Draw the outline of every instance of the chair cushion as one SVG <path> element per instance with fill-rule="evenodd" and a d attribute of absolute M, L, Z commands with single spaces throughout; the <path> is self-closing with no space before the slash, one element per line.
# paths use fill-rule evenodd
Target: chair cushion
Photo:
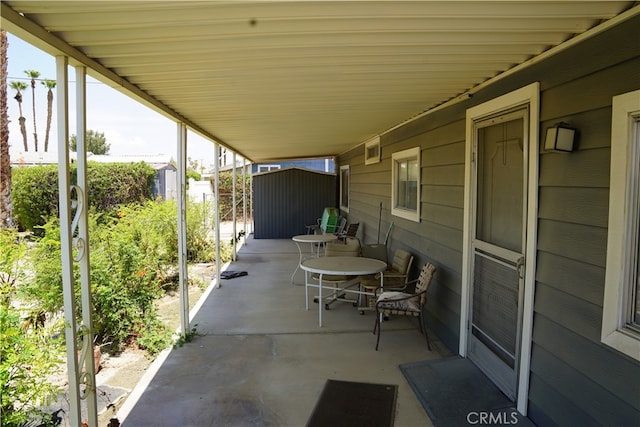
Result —
<path fill-rule="evenodd" d="M 410 253 L 401 249 L 397 249 L 394 254 L 393 260 L 392 261 L 391 270 L 401 274 L 407 274 L 409 268 L 413 258 Z"/>
<path fill-rule="evenodd" d="M 402 310 L 402 311 L 419 313 L 420 310 L 418 298 L 413 298 L 397 301 L 393 299 L 411 296 L 413 295 L 402 292 L 394 291 L 388 291 L 381 294 L 378 299 L 378 307 L 381 309 L 396 310 Z"/>

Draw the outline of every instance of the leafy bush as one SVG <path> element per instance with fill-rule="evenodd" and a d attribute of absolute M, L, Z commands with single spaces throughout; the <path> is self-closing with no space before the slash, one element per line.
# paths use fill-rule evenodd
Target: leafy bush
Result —
<path fill-rule="evenodd" d="M 93 317 L 94 334 L 99 344 L 110 343 L 118 349 L 134 341 L 152 353 L 161 350 L 161 346 L 169 344 L 170 331 L 158 319 L 155 302 L 161 296 L 177 270 L 178 253 L 177 234 L 177 210 L 175 201 L 159 202 L 150 201 L 140 205 L 132 204 L 120 207 L 108 213 L 90 213 L 89 218 L 90 249 L 89 253 L 94 312 Z M 60 243 L 58 221 L 54 218 L 41 228 L 41 235 L 32 252 L 34 280 L 27 281 L 20 289 L 23 295 L 47 313 L 57 313 L 62 310 L 63 299 Z M 206 222 L 208 208 L 195 204 L 188 204 L 187 219 L 187 244 L 188 260 L 196 262 L 209 262 L 215 259 L 215 246 Z M 229 260 L 231 253 L 227 244 L 221 248 L 224 261 Z M 74 265 L 75 283 L 79 284 L 78 266 Z M 78 284 L 76 290 L 77 307 L 79 307 L 80 292 Z"/>
<path fill-rule="evenodd" d="M 43 225 L 49 217 L 57 211 L 58 201 L 58 174 L 56 165 L 44 166 L 20 168 L 16 168 L 12 169 L 12 190 L 13 210 L 14 216 L 21 229 L 32 229 L 39 225 Z"/>
<path fill-rule="evenodd" d="M 139 347 L 147 351 L 150 355 L 154 355 L 167 348 L 172 344 L 171 332 L 168 326 L 157 318 L 149 320 L 147 327 L 140 329 L 137 341 Z"/>
<path fill-rule="evenodd" d="M 0 389 L 1 404 L 0 413 L 0 426 L 20 426 L 35 420 L 43 421 L 44 414 L 37 409 L 40 405 L 49 403 L 60 391 L 56 386 L 47 381 L 50 376 L 60 371 L 59 367 L 62 360 L 63 350 L 61 340 L 52 338 L 54 329 L 60 329 L 60 324 L 43 324 L 39 319 L 34 322 L 30 321 L 29 311 L 20 307 L 17 301 L 17 282 L 25 279 L 22 261 L 25 255 L 25 245 L 18 241 L 15 230 L 0 230 L 0 306 Z"/>
<path fill-rule="evenodd" d="M 87 172 L 87 177 L 89 192 L 88 198 L 90 206 L 102 211 L 110 210 L 122 204 L 134 203 L 142 203 L 153 198 L 151 191 L 155 175 L 155 170 L 144 162 L 129 164 L 113 163 L 105 164 L 89 162 Z M 73 177 L 72 181 L 75 182 L 75 168 L 72 169 Z"/>
<path fill-rule="evenodd" d="M 211 228 L 208 224 L 212 221 L 211 216 L 213 211 L 212 204 L 208 203 L 188 203 L 187 208 L 187 260 L 190 262 L 211 262 L 215 261 L 215 245 Z M 177 246 L 175 252 L 177 255 Z"/>
<path fill-rule="evenodd" d="M 151 190 L 155 174 L 155 170 L 145 163 L 125 164 L 112 163 L 108 164 L 89 162 L 87 172 L 88 192 L 87 197 L 90 206 L 102 211 L 107 211 L 119 205 L 133 202 L 141 203 L 152 198 Z M 12 196 L 14 208 L 14 215 L 21 229 L 32 230 L 38 226 L 44 225 L 50 216 L 57 216 L 58 210 L 58 177 L 57 166 L 36 166 L 12 169 Z M 70 166 L 71 181 L 76 183 L 76 164 Z"/>
<path fill-rule="evenodd" d="M 97 344 L 110 343 L 117 348 L 121 348 L 139 335 L 141 331 L 157 324 L 154 301 L 162 295 L 162 287 L 157 274 L 157 261 L 151 252 L 146 252 L 140 241 L 135 240 L 130 233 L 122 233 L 127 224 L 117 221 L 99 225 L 96 220 L 99 216 L 92 214 L 90 218 L 90 263 L 93 304 L 93 329 Z M 44 234 L 38 241 L 33 253 L 34 279 L 21 286 L 21 291 L 30 301 L 34 301 L 43 310 L 50 313 L 57 313 L 62 310 L 63 301 L 60 256 L 59 229 L 56 219 L 43 226 Z M 78 264 L 74 265 L 76 305 L 80 308 L 80 296 Z"/>

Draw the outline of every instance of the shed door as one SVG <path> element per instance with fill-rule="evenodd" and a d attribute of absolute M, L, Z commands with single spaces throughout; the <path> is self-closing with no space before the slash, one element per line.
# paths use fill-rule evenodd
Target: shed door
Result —
<path fill-rule="evenodd" d="M 526 228 L 526 187 L 526 154 L 528 108 L 520 109 L 479 121 L 474 123 L 473 186 L 475 192 L 472 247 L 472 258 L 470 332 L 468 339 L 469 358 L 485 372 L 507 396 L 514 400 L 516 396 L 521 332 Z"/>

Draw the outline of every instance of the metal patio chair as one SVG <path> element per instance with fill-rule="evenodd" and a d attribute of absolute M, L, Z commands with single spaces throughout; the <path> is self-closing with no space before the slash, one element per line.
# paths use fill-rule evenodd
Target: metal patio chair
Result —
<path fill-rule="evenodd" d="M 412 254 L 399 248 L 395 250 L 391 265 L 382 273 L 382 288 L 385 290 L 405 290 L 409 279 L 409 274 L 414 258 Z M 381 287 L 380 278 L 380 273 L 374 275 L 360 276 L 361 291 L 373 294 L 375 290 Z M 364 295 L 366 301 L 364 306 L 360 305 L 360 314 L 364 314 L 364 310 L 374 310 L 376 299 L 375 295 Z"/>
<path fill-rule="evenodd" d="M 428 333 L 426 328 L 423 324 L 423 310 L 427 300 L 427 292 L 433 277 L 437 269 L 435 265 L 428 263 L 423 266 L 418 279 L 409 283 L 415 282 L 415 289 L 413 293 L 397 291 L 384 291 L 378 298 L 375 306 L 376 312 L 374 328 L 373 333 L 377 335 L 375 351 L 377 351 L 379 345 L 381 330 L 381 323 L 383 316 L 396 315 L 400 315 L 418 317 L 420 332 L 425 336 L 429 351 L 431 348 Z"/>

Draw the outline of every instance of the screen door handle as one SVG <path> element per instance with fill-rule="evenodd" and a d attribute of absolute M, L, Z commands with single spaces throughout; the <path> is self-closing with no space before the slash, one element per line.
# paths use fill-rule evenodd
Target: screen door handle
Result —
<path fill-rule="evenodd" d="M 517 260 L 516 265 L 516 270 L 519 277 L 519 278 L 523 279 L 524 278 L 523 273 L 523 271 L 525 263 L 525 258 L 526 257 L 522 256 Z"/>

